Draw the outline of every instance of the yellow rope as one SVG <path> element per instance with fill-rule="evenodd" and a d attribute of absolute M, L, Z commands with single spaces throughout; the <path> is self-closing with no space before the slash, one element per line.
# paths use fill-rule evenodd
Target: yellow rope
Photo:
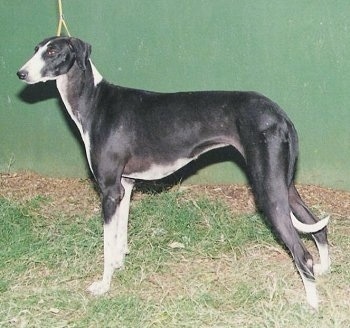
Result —
<path fill-rule="evenodd" d="M 59 21 L 56 35 L 59 36 L 61 35 L 62 25 L 63 25 L 69 37 L 71 36 L 69 32 L 68 28 L 63 15 L 62 4 L 61 0 L 58 0 L 59 17 Z"/>

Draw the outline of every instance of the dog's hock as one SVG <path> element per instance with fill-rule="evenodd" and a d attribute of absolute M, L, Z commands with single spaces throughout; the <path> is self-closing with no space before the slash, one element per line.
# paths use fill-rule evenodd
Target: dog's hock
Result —
<path fill-rule="evenodd" d="M 321 230 L 326 227 L 329 222 L 329 218 L 331 218 L 328 216 L 321 220 L 313 224 L 307 224 L 303 223 L 296 218 L 292 212 L 290 212 L 290 214 L 293 226 L 300 232 L 303 233 L 315 233 Z"/>

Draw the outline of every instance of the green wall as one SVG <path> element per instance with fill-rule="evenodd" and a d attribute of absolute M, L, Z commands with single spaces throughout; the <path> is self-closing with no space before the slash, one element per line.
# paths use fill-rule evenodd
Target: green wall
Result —
<path fill-rule="evenodd" d="M 201 90 L 215 89 L 226 90 L 256 90 L 273 99 L 285 109 L 297 127 L 300 138 L 300 157 L 297 181 L 350 190 L 349 160 L 350 162 L 350 0 L 312 0 L 155 0 L 63 0 L 64 13 L 71 33 L 91 43 L 93 47 L 92 58 L 102 75 L 109 80 L 121 85 L 160 91 Z M 57 1 L 39 0 L 26 1 L 14 0 L 1 0 L 0 5 L 1 28 L 0 77 L 0 171 L 31 170 L 46 174 L 60 176 L 87 176 L 87 166 L 76 129 L 62 108 L 54 83 L 26 86 L 17 79 L 15 72 L 30 56 L 36 43 L 56 33 L 58 19 Z M 223 152 L 219 151 L 205 158 L 210 164 L 205 170 L 203 160 L 198 162 L 199 170 L 189 182 L 243 182 L 244 178 L 238 166 L 228 161 Z M 221 163 L 214 163 L 217 158 Z"/>

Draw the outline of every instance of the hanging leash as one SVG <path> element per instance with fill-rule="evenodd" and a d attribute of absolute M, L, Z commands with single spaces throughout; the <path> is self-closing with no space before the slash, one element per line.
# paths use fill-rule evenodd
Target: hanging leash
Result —
<path fill-rule="evenodd" d="M 62 1 L 60 0 L 58 0 L 59 17 L 59 21 L 56 35 L 59 36 L 61 36 L 62 25 L 63 25 L 66 31 L 68 36 L 70 37 L 71 36 L 64 18 L 62 7 Z"/>

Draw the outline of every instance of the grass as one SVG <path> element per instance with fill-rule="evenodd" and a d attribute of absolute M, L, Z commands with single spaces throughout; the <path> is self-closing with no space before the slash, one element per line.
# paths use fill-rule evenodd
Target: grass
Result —
<path fill-rule="evenodd" d="M 332 273 L 318 279 L 320 296 L 322 300 L 320 311 L 315 313 L 309 309 L 306 303 L 302 284 L 290 257 L 278 243 L 259 215 L 233 217 L 228 208 L 219 201 L 213 201 L 203 197 L 195 200 L 184 196 L 180 191 L 167 191 L 156 195 L 149 194 L 132 204 L 129 230 L 129 244 L 131 252 L 126 261 L 126 269 L 115 274 L 111 290 L 107 295 L 98 298 L 88 295 L 84 289 L 102 274 L 102 226 L 100 217 L 67 216 L 62 214 L 49 214 L 43 218 L 36 209 L 51 200 L 37 197 L 22 205 L 0 198 L 0 327 L 201 327 L 350 327 L 349 283 L 350 279 L 350 222 L 340 217 L 334 218 L 329 229 L 332 246 Z M 314 250 L 312 242 L 305 240 L 310 250 Z"/>

